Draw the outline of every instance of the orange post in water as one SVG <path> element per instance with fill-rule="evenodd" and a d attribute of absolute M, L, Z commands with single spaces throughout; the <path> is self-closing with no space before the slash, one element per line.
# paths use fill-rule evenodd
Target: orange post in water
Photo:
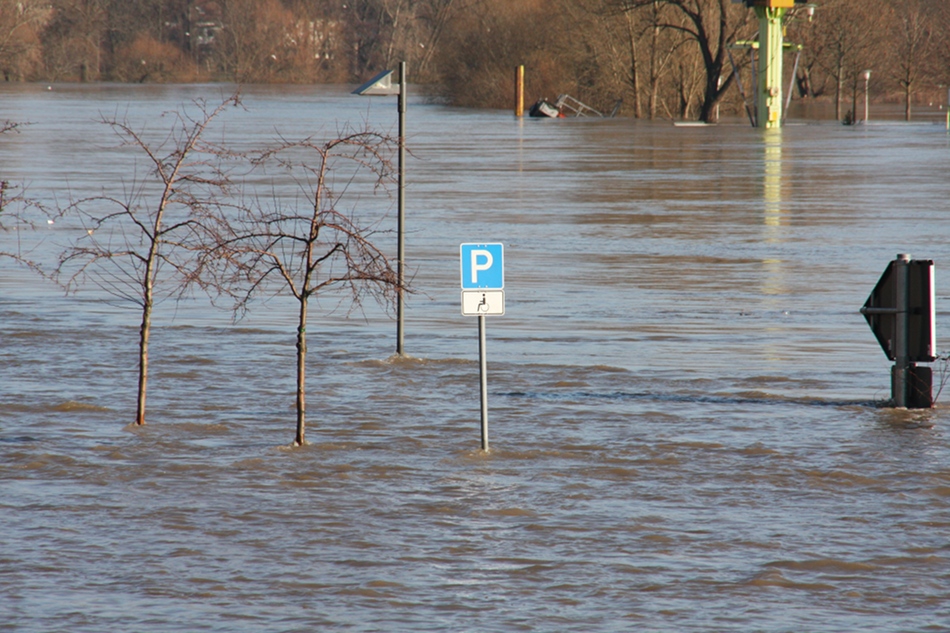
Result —
<path fill-rule="evenodd" d="M 515 68 L 515 102 L 514 113 L 516 117 L 522 117 L 524 112 L 524 65 L 520 65 Z"/>

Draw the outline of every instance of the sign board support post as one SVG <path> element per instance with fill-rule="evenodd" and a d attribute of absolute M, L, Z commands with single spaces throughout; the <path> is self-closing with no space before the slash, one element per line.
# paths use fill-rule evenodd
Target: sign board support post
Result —
<path fill-rule="evenodd" d="M 484 315 L 478 315 L 479 341 L 480 386 L 481 426 L 481 449 L 486 452 L 489 450 L 488 435 L 488 404 L 487 381 L 487 360 L 486 337 L 486 320 Z"/>
<path fill-rule="evenodd" d="M 906 408 L 908 403 L 908 385 L 910 361 L 908 355 L 908 337 L 909 269 L 910 255 L 900 253 L 895 261 L 896 302 L 895 327 L 895 364 L 893 369 L 892 386 L 892 397 L 895 407 Z"/>

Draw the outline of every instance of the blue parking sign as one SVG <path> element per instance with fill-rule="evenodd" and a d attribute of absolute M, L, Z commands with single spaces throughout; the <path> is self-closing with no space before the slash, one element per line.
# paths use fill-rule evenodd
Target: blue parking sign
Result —
<path fill-rule="evenodd" d="M 503 251 L 503 244 L 499 243 L 486 244 L 466 243 L 460 245 L 461 279 L 461 289 L 504 289 Z"/>

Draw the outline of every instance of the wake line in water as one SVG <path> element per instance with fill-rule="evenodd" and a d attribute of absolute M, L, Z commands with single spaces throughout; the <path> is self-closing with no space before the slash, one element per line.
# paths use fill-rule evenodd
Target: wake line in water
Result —
<path fill-rule="evenodd" d="M 584 391 L 562 392 L 539 392 L 513 391 L 497 393 L 498 396 L 562 401 L 580 399 L 605 400 L 648 400 L 689 404 L 764 405 L 796 405 L 820 407 L 864 407 L 879 408 L 885 405 L 887 401 L 851 400 L 828 400 L 813 398 L 793 398 L 780 396 L 762 397 L 662 394 L 643 392 L 626 392 L 618 391 L 607 393 L 599 393 Z"/>

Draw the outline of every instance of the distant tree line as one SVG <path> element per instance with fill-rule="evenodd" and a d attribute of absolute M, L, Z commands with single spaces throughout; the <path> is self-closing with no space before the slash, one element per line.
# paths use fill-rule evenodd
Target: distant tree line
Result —
<path fill-rule="evenodd" d="M 623 99 L 623 114 L 646 118 L 697 118 L 711 121 L 719 110 L 738 113 L 743 106 L 736 79 L 751 82 L 749 54 L 730 45 L 757 36 L 755 12 L 735 0 L 0 0 L 0 72 L 6 81 L 89 81 L 156 82 L 230 81 L 242 83 L 354 83 L 405 60 L 408 64 L 411 82 L 426 85 L 453 104 L 507 109 L 512 102 L 512 68 L 524 64 L 527 100 L 568 93 L 599 109 L 609 109 L 617 99 Z M 873 71 L 872 99 L 902 101 L 910 119 L 914 102 L 943 100 L 950 77 L 950 3 L 945 0 L 814 0 L 813 18 L 803 5 L 789 11 L 786 39 L 804 47 L 793 79 L 791 51 L 786 71 L 796 99 L 833 99 L 838 117 L 843 119 L 863 85 L 862 72 Z"/>

